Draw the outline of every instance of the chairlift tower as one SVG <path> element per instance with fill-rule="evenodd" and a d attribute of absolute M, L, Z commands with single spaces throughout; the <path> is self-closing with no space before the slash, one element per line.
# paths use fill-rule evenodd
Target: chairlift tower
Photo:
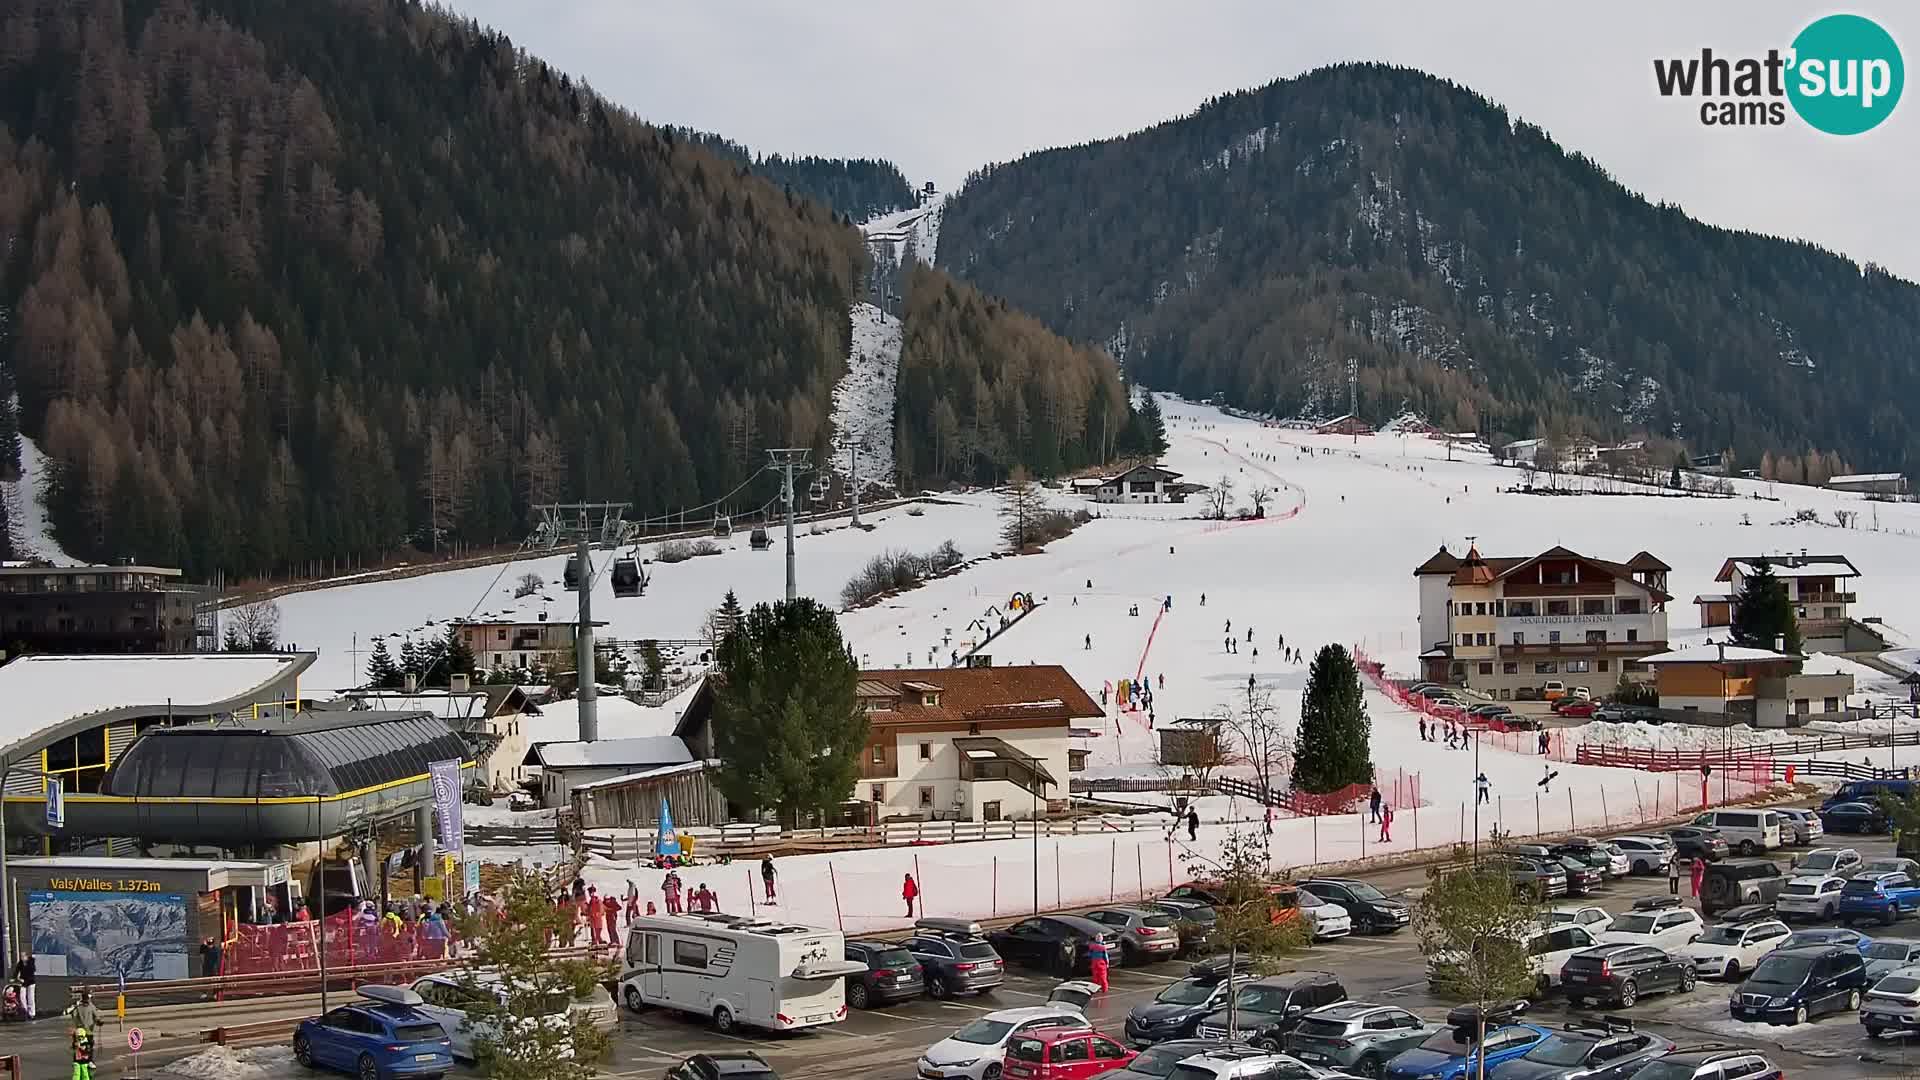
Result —
<path fill-rule="evenodd" d="M 795 550 L 795 526 L 796 504 L 794 478 L 796 472 L 808 472 L 812 469 L 807 460 L 811 451 L 805 448 L 774 448 L 768 450 L 770 466 L 783 474 L 782 497 L 786 507 L 785 599 L 792 602 L 796 597 Z"/>
<path fill-rule="evenodd" d="M 590 595 L 597 576 L 591 557 L 593 544 L 617 545 L 626 532 L 623 514 L 630 503 L 586 503 L 545 504 L 534 507 L 542 516 L 541 523 L 549 538 L 549 548 L 568 538 L 576 544 L 575 554 L 569 557 L 564 577 L 565 588 L 578 592 L 578 624 L 576 630 L 576 675 L 578 683 L 578 732 L 580 742 L 597 742 L 597 676 Z M 621 585 L 622 563 L 632 563 L 637 571 L 636 559 L 616 559 L 616 587 Z M 645 584 L 643 574 L 632 594 L 637 596 Z"/>

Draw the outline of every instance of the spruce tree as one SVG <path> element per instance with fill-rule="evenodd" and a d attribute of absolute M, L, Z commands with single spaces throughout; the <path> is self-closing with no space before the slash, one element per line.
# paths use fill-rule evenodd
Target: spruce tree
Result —
<path fill-rule="evenodd" d="M 860 755 L 866 743 L 870 722 L 855 700 L 856 666 L 842 639 L 834 612 L 803 596 L 792 601 L 755 605 L 719 646 L 713 724 L 717 753 L 723 762 L 714 779 L 728 799 L 743 806 L 777 808 L 784 823 L 795 825 L 807 811 L 823 811 L 849 800 L 859 776 Z"/>
<path fill-rule="evenodd" d="M 403 675 L 388 649 L 385 638 L 376 638 L 367 669 L 367 687 L 375 689 L 393 689 L 403 686 Z"/>
<path fill-rule="evenodd" d="M 1142 453 L 1156 458 L 1166 452 L 1169 446 L 1164 419 L 1156 398 L 1151 392 L 1146 392 L 1140 407 L 1136 414 L 1140 430 L 1140 445 Z"/>
<path fill-rule="evenodd" d="M 475 669 L 476 660 L 473 652 L 455 626 L 450 624 L 441 650 L 444 657 L 443 671 L 445 675 L 461 674 L 472 675 Z"/>
<path fill-rule="evenodd" d="M 1322 646 L 1312 660 L 1302 699 L 1293 770 L 1293 785 L 1299 790 L 1315 793 L 1332 792 L 1353 785 L 1373 781 L 1370 741 L 1370 719 L 1366 712 L 1358 669 L 1351 655 L 1339 644 Z"/>
<path fill-rule="evenodd" d="M 744 614 L 742 607 L 734 591 L 729 589 L 716 613 L 714 624 L 716 642 L 738 627 Z"/>
<path fill-rule="evenodd" d="M 411 637 L 404 639 L 400 652 L 399 668 L 403 676 L 412 674 L 418 682 L 426 671 L 426 664 L 421 651 Z"/>
<path fill-rule="evenodd" d="M 1754 561 L 1753 572 L 1745 577 L 1736 600 L 1731 632 L 1734 643 L 1748 647 L 1771 650 L 1776 648 L 1776 638 L 1784 639 L 1783 652 L 1797 655 L 1801 650 L 1802 640 L 1798 629 L 1796 615 L 1784 582 L 1776 576 L 1768 560 L 1761 558 Z"/>

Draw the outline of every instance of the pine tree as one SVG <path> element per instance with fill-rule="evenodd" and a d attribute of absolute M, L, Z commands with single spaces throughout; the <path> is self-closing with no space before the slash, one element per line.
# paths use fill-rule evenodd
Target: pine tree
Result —
<path fill-rule="evenodd" d="M 366 686 L 375 689 L 395 689 L 401 687 L 404 682 L 403 675 L 388 649 L 385 638 L 376 638 L 368 664 Z"/>
<path fill-rule="evenodd" d="M 399 667 L 403 676 L 410 675 L 414 676 L 417 684 L 421 682 L 427 666 L 421 651 L 412 638 L 408 637 L 403 642 L 400 653 Z"/>
<path fill-rule="evenodd" d="M 473 652 L 456 626 L 449 625 L 445 639 L 440 647 L 444 658 L 443 666 L 445 675 L 463 674 L 471 676 L 475 670 L 476 660 Z"/>
<path fill-rule="evenodd" d="M 1351 655 L 1340 644 L 1324 645 L 1313 658 L 1302 699 L 1293 770 L 1294 788 L 1313 793 L 1328 793 L 1353 785 L 1373 781 L 1370 741 L 1370 719 L 1366 712 L 1358 669 Z"/>
<path fill-rule="evenodd" d="M 1156 458 L 1166 452 L 1169 444 L 1167 438 L 1164 418 L 1155 396 L 1150 391 L 1143 394 L 1143 399 L 1136 415 L 1140 431 L 1139 443 L 1142 453 Z"/>
<path fill-rule="evenodd" d="M 743 610 L 733 589 L 729 589 L 725 595 L 722 603 L 713 615 L 711 631 L 712 639 L 717 643 L 738 627 L 743 616 Z"/>
<path fill-rule="evenodd" d="M 713 726 L 720 765 L 715 781 L 727 798 L 743 806 L 776 808 L 785 822 L 795 825 L 808 811 L 824 811 L 845 802 L 858 779 L 860 755 L 866 743 L 870 722 L 855 700 L 856 666 L 842 639 L 835 615 L 812 599 L 804 598 L 755 606 L 719 646 Z"/>
<path fill-rule="evenodd" d="M 1752 573 L 1745 577 L 1739 594 L 1735 599 L 1735 612 L 1730 630 L 1734 643 L 1747 647 L 1772 650 L 1776 647 L 1776 639 L 1785 639 L 1780 651 L 1790 654 L 1800 654 L 1802 642 L 1794 609 L 1788 595 L 1785 583 L 1776 576 L 1768 560 L 1763 558 L 1754 560 Z"/>

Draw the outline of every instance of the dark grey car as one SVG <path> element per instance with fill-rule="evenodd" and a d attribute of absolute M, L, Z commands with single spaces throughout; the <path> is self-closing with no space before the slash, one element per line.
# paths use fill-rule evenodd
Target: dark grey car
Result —
<path fill-rule="evenodd" d="M 923 919 L 916 922 L 917 934 L 903 945 L 923 967 L 927 993 L 934 998 L 946 998 L 958 993 L 987 993 L 1001 985 L 1005 977 L 1004 962 L 984 937 L 978 924 L 956 920 Z"/>
<path fill-rule="evenodd" d="M 1344 1002 L 1309 1013 L 1286 1037 L 1285 1051 L 1305 1062 L 1376 1076 L 1381 1075 L 1387 1061 L 1443 1029 L 1441 1025 L 1429 1025 L 1404 1008 L 1365 1002 Z"/>

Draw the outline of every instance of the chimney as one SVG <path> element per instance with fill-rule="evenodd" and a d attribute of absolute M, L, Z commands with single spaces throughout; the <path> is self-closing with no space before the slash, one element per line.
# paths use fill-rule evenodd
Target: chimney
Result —
<path fill-rule="evenodd" d="M 418 688 L 418 677 L 416 673 L 408 672 L 404 676 L 403 688 L 405 692 L 411 694 L 417 692 Z"/>
<path fill-rule="evenodd" d="M 465 693 L 471 689 L 470 676 L 465 673 L 452 673 L 449 677 L 449 690 L 454 693 Z"/>

